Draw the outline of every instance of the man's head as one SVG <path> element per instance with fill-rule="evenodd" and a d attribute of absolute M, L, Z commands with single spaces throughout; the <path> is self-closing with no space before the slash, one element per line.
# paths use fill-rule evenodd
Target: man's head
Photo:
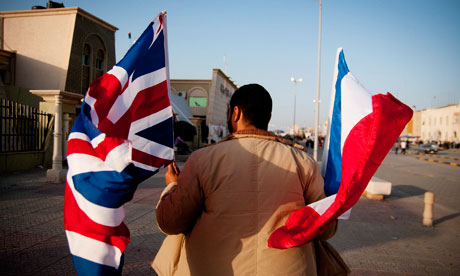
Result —
<path fill-rule="evenodd" d="M 256 84 L 248 84 L 237 89 L 232 96 L 230 101 L 228 119 L 228 127 L 230 132 L 232 132 L 241 129 L 235 129 L 239 122 L 248 127 L 254 127 L 260 129 L 267 130 L 269 121 L 270 121 L 272 108 L 272 100 L 267 90 L 260 85 Z"/>

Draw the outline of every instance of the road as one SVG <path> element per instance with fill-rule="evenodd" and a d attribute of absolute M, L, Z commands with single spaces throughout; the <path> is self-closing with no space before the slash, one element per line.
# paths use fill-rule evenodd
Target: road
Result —
<path fill-rule="evenodd" d="M 392 194 L 381 201 L 374 201 L 363 198 L 354 206 L 349 221 L 339 221 L 339 231 L 330 242 L 335 246 L 352 269 L 352 275 L 460 275 L 460 237 L 459 233 L 460 225 L 460 167 L 415 159 L 420 155 L 413 154 L 395 155 L 393 151 L 385 159 L 376 173 L 377 177 L 392 182 Z M 435 194 L 434 219 L 434 227 L 422 227 L 422 216 L 424 208 L 424 194 L 427 190 Z M 456 151 L 440 152 L 439 156 L 456 158 L 460 157 L 460 153 Z"/>
<path fill-rule="evenodd" d="M 338 233 L 330 241 L 343 257 L 352 270 L 352 276 L 369 275 L 460 275 L 460 263 L 458 259 L 460 255 L 460 214 L 459 201 L 460 191 L 460 167 L 419 160 L 415 154 L 399 155 L 390 152 L 375 175 L 393 183 L 392 194 L 381 201 L 377 201 L 361 198 L 353 208 L 350 219 L 346 221 L 340 221 Z M 75 275 L 64 232 L 63 222 L 64 184 L 46 184 L 46 171 L 37 169 L 32 171 L 0 175 L 0 275 Z M 149 265 L 161 245 L 164 236 L 155 226 L 155 205 L 164 186 L 163 171 L 139 185 L 132 201 L 126 204 L 126 217 L 125 222 L 131 232 L 131 241 L 125 252 L 125 263 L 122 275 L 155 275 L 149 271 Z M 436 197 L 434 212 L 435 226 L 428 228 L 422 226 L 423 196 L 424 191 L 433 191 Z M 440 152 L 442 156 L 460 157 L 460 152 L 456 151 Z"/>

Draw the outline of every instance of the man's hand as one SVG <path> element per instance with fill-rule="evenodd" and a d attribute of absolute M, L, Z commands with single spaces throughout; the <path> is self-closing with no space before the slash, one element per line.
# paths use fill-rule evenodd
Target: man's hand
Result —
<path fill-rule="evenodd" d="M 170 183 L 177 182 L 178 177 L 180 173 L 180 171 L 176 163 L 173 161 L 172 163 L 168 165 L 168 170 L 165 175 L 166 185 L 169 185 Z"/>

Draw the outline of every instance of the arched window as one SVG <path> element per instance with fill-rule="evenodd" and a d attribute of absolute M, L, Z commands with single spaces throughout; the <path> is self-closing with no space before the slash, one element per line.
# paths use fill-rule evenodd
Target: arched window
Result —
<path fill-rule="evenodd" d="M 82 56 L 82 65 L 86 66 L 90 66 L 90 59 L 91 49 L 89 45 L 85 43 Z"/>
<path fill-rule="evenodd" d="M 191 91 L 188 98 L 189 100 L 189 106 L 192 107 L 206 107 L 207 105 L 207 92 L 201 89 L 195 89 Z"/>
<path fill-rule="evenodd" d="M 96 60 L 96 69 L 100 70 L 104 70 L 104 57 L 105 55 L 103 50 L 99 49 L 97 53 Z"/>
<path fill-rule="evenodd" d="M 82 58 L 82 91 L 81 91 L 83 94 L 87 91 L 92 80 L 91 79 L 91 48 L 89 44 L 85 44 L 83 49 Z"/>
<path fill-rule="evenodd" d="M 103 75 L 104 71 L 104 60 L 105 54 L 103 50 L 99 49 L 96 56 L 95 66 L 96 72 L 96 78 L 97 78 Z"/>
<path fill-rule="evenodd" d="M 87 90 L 91 82 L 97 78 L 103 75 L 107 69 L 107 52 L 104 41 L 101 37 L 96 34 L 91 34 L 87 36 L 84 42 L 82 50 L 82 64 L 81 93 L 84 94 Z"/>

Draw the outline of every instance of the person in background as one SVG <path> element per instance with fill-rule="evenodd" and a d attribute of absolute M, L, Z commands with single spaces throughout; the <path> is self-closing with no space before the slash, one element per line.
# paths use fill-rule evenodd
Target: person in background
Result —
<path fill-rule="evenodd" d="M 406 140 L 402 140 L 401 143 L 401 154 L 406 154 L 407 145 L 407 141 Z"/>
<path fill-rule="evenodd" d="M 174 146 L 175 145 L 179 154 L 188 154 L 189 152 L 189 148 L 186 142 L 178 135 L 175 140 Z"/>

